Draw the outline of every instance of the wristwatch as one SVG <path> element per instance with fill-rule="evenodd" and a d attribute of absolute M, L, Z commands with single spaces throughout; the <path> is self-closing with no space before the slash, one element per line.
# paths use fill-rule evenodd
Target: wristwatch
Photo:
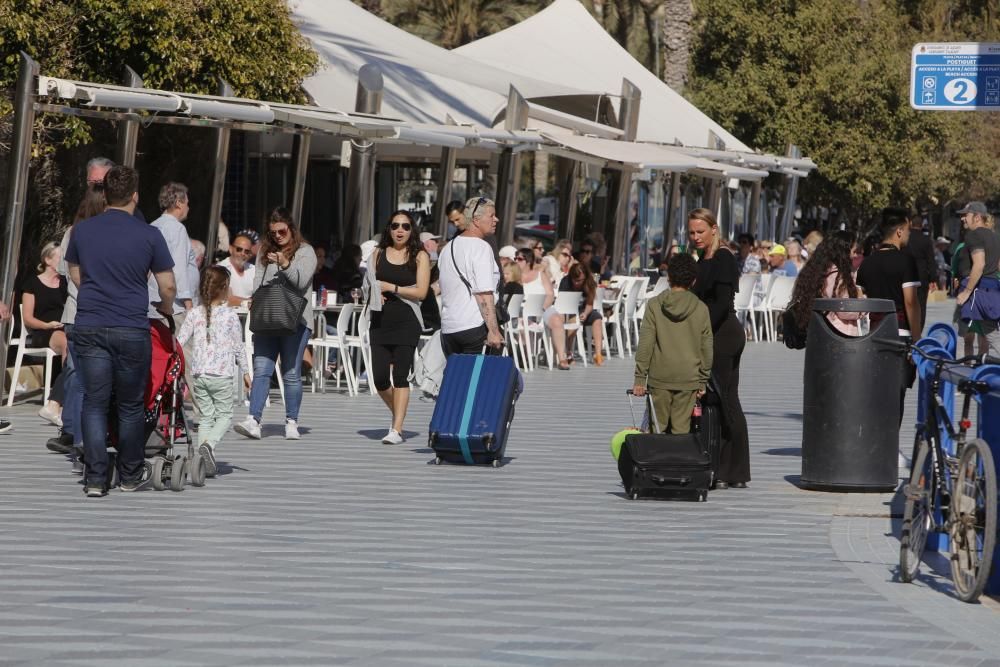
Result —
<path fill-rule="evenodd" d="M 398 284 L 394 285 L 394 294 L 398 294 L 399 288 Z"/>

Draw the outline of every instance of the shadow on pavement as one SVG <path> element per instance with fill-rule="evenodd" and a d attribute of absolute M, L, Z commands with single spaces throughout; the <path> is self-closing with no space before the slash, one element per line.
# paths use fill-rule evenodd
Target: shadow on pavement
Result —
<path fill-rule="evenodd" d="M 787 448 L 778 448 L 765 450 L 761 453 L 776 456 L 792 456 L 801 457 L 802 452 L 801 447 L 791 447 Z"/>

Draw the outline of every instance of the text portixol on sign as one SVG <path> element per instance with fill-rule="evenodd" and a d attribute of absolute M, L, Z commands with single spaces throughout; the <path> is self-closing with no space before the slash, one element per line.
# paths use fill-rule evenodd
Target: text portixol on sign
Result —
<path fill-rule="evenodd" d="M 1000 111 L 1000 43 L 924 43 L 915 45 L 912 52 L 911 69 L 910 102 L 912 107 L 919 110 L 987 110 Z"/>

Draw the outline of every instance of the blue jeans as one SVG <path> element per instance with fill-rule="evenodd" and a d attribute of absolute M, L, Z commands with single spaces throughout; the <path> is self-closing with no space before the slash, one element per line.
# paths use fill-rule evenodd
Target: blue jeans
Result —
<path fill-rule="evenodd" d="M 81 417 L 84 389 L 77 370 L 78 364 L 75 357 L 75 347 L 72 341 L 72 334 L 73 324 L 64 324 L 64 330 L 67 336 L 67 355 L 62 372 L 64 379 L 64 391 L 65 395 L 62 412 L 63 432 L 72 436 L 74 445 L 82 443 Z"/>
<path fill-rule="evenodd" d="M 145 443 L 144 422 L 144 396 L 151 365 L 150 330 L 124 327 L 89 327 L 76 325 L 71 334 L 78 364 L 77 371 L 84 389 L 81 423 L 88 485 L 103 485 L 107 478 L 108 457 L 107 453 L 108 415 L 113 391 L 117 410 L 118 452 L 118 468 L 121 481 L 136 481 L 142 476 Z"/>
<path fill-rule="evenodd" d="M 260 422 L 270 388 L 270 382 L 279 358 L 284 386 L 284 400 L 286 412 L 286 419 L 297 420 L 303 394 L 300 370 L 304 353 L 310 334 L 310 329 L 300 324 L 295 334 L 283 336 L 254 335 L 253 340 L 253 377 L 250 396 L 250 414 Z"/>

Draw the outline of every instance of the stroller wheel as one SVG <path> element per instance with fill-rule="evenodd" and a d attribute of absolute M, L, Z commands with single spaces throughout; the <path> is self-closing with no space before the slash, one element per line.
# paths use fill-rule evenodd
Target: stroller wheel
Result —
<path fill-rule="evenodd" d="M 206 475 L 206 466 L 205 461 L 200 455 L 196 455 L 193 459 L 188 459 L 185 465 L 188 466 L 188 473 L 191 484 L 196 487 L 201 487 L 205 485 Z"/>
<path fill-rule="evenodd" d="M 186 472 L 185 468 L 186 462 L 182 457 L 176 457 L 172 462 L 171 468 L 170 485 L 171 490 L 178 492 L 184 489 L 186 479 L 185 478 Z"/>
<path fill-rule="evenodd" d="M 151 472 L 152 484 L 155 490 L 161 491 L 165 489 L 164 478 L 164 465 L 166 462 L 164 458 L 158 456 L 153 459 Z"/>

